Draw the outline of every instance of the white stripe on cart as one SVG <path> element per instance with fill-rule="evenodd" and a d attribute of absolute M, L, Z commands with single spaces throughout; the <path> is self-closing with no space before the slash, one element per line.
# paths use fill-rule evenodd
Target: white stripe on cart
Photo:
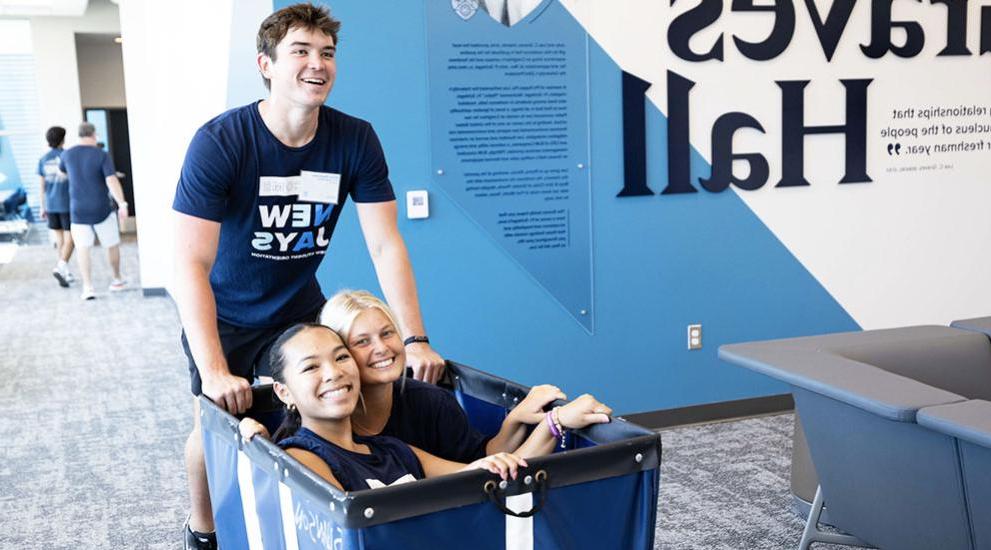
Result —
<path fill-rule="evenodd" d="M 533 518 L 519 518 L 506 515 L 506 550 L 533 550 L 534 546 L 533 533 Z M 510 510 L 518 513 L 532 509 L 533 503 L 533 497 L 532 492 L 506 497 L 506 507 Z"/>
<path fill-rule="evenodd" d="M 279 480 L 279 491 L 280 507 L 285 546 L 286 550 L 299 550 L 295 517 L 291 488 Z"/>
<path fill-rule="evenodd" d="M 249 545 L 249 550 L 264 550 L 260 527 L 260 520 L 258 514 L 252 474 L 252 466 L 250 460 L 244 452 L 239 450 L 237 454 L 237 475 L 242 505 L 242 510 L 245 522 L 247 537 Z"/>

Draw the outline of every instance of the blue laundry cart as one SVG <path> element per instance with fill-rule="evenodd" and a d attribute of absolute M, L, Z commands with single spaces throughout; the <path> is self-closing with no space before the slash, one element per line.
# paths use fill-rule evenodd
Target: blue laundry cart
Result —
<path fill-rule="evenodd" d="M 238 436 L 238 419 L 201 396 L 201 418 L 210 493 L 220 546 L 225 550 L 248 549 L 284 550 L 431 549 L 464 548 L 473 550 L 502 549 L 653 549 L 661 454 L 661 435 L 621 419 L 570 433 L 563 449 L 544 457 L 530 459 L 516 481 L 504 482 L 486 471 L 470 471 L 389 487 L 347 492 L 336 489 L 267 440 L 258 437 L 247 443 Z M 477 430 L 494 434 L 508 410 L 525 397 L 529 388 L 457 363 L 448 363 L 448 384 Z M 284 410 L 269 386 L 254 388 L 254 407 L 248 414 L 274 429 Z"/>

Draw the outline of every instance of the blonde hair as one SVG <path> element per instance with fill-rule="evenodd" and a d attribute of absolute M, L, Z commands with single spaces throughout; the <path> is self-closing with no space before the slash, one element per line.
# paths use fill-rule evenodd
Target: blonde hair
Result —
<path fill-rule="evenodd" d="M 339 334 L 347 346 L 350 337 L 350 333 L 355 320 L 362 312 L 373 309 L 381 311 L 394 326 L 402 339 L 401 330 L 392 311 L 387 304 L 368 291 L 360 290 L 343 289 L 332 296 L 322 308 L 319 317 L 319 323 L 330 328 Z"/>

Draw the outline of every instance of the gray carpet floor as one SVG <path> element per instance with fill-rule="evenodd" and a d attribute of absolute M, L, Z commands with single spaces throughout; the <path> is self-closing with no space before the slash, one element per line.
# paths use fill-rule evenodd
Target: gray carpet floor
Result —
<path fill-rule="evenodd" d="M 139 285 L 136 242 L 126 239 L 122 247 L 123 269 L 132 286 L 128 291 L 108 293 L 109 269 L 102 249 L 94 249 L 94 273 L 99 298 L 84 303 L 78 286 L 62 290 L 50 273 L 56 257 L 41 228 L 35 228 L 8 264 L 0 264 L 0 435 L 3 452 L 0 462 L 0 548 L 35 549 L 122 548 L 181 549 L 179 534 L 187 507 L 182 448 L 191 425 L 191 407 L 185 361 L 178 346 L 179 320 L 168 297 L 143 297 Z M 788 414 L 663 431 L 664 450 L 656 538 L 657 549 L 787 549 L 797 547 L 803 524 L 791 511 L 788 484 L 792 416 Z"/>

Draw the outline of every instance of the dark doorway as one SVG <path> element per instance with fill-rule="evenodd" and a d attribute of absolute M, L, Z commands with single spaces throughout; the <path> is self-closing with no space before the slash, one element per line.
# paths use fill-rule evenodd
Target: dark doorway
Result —
<path fill-rule="evenodd" d="M 101 109 L 87 108 L 84 112 L 84 119 L 94 124 L 97 128 L 98 137 L 105 141 L 106 148 L 112 159 L 117 172 L 124 174 L 121 181 L 131 216 L 137 216 L 137 207 L 134 197 L 128 127 L 127 109 L 123 108 L 109 108 Z"/>

